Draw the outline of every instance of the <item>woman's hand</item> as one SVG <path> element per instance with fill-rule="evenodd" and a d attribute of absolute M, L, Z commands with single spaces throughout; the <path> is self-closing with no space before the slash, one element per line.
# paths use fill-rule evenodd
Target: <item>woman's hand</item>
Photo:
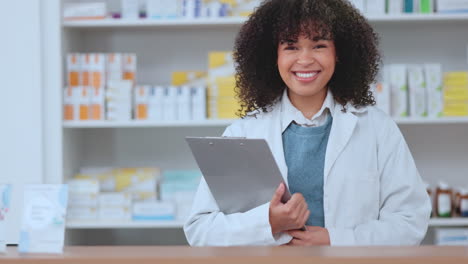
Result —
<path fill-rule="evenodd" d="M 302 228 L 305 224 L 308 218 L 309 218 L 310 212 L 307 207 L 307 204 L 303 196 L 299 193 L 295 193 L 287 203 L 284 204 L 280 201 L 285 191 L 285 187 L 284 183 L 281 183 L 275 192 L 274 196 L 270 202 L 269 215 L 269 220 L 272 230 L 273 235 L 284 231 L 298 229 Z"/>
<path fill-rule="evenodd" d="M 314 226 L 307 226 L 307 231 L 294 230 L 286 232 L 294 238 L 286 245 L 303 246 L 313 246 L 326 245 L 330 245 L 330 239 L 329 234 L 327 229 L 325 228 Z"/>

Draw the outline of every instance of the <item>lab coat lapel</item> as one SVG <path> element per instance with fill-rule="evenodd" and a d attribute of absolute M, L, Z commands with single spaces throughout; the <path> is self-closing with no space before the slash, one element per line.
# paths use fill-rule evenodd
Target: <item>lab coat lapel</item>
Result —
<path fill-rule="evenodd" d="M 283 177 L 283 178 L 287 184 L 287 175 L 288 171 L 284 155 L 282 135 L 281 124 L 281 111 L 280 107 L 276 107 L 271 110 L 275 112 L 270 114 L 270 120 L 267 122 L 268 124 L 266 133 L 268 142 L 276 162 Z"/>
<path fill-rule="evenodd" d="M 357 123 L 357 117 L 351 112 L 354 107 L 347 107 L 347 112 L 342 112 L 342 105 L 337 103 L 335 107 L 332 126 L 328 142 L 326 153 L 324 169 L 324 183 L 326 183 L 328 177 L 333 166 L 340 154 L 344 149 L 346 145 L 349 141 Z"/>

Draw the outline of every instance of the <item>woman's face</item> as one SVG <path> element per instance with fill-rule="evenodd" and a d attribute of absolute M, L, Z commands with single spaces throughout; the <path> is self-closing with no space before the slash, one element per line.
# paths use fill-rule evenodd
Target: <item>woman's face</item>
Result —
<path fill-rule="evenodd" d="M 280 75 L 283 80 L 289 89 L 288 93 L 291 100 L 298 97 L 307 98 L 314 98 L 321 97 L 325 98 L 327 90 L 326 87 L 333 75 L 336 63 L 336 52 L 334 42 L 331 40 L 320 39 L 311 35 L 312 40 L 302 35 L 296 40 L 284 40 L 279 43 L 278 48 L 278 58 L 277 62 Z"/>

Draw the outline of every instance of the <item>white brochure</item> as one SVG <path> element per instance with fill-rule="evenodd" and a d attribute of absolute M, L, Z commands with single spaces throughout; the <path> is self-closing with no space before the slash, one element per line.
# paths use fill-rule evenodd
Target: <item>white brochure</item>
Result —
<path fill-rule="evenodd" d="M 1 186 L 0 184 L 0 253 L 2 253 L 6 252 L 6 239 L 5 218 L 10 209 L 11 189 L 11 185 L 6 184 L 2 184 Z"/>
<path fill-rule="evenodd" d="M 24 195 L 24 201 L 22 222 L 19 245 L 19 251 L 23 253 L 62 253 L 64 244 L 65 221 L 68 196 L 68 185 L 52 185 L 44 184 L 42 185 L 29 185 L 25 186 Z"/>

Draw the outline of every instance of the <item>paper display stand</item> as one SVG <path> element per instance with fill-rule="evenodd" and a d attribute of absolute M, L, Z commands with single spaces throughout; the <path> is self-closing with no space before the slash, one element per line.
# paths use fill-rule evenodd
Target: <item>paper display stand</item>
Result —
<path fill-rule="evenodd" d="M 65 220 L 68 196 L 68 189 L 67 185 L 26 185 L 24 193 L 24 203 L 19 245 L 19 251 L 23 253 L 62 253 L 64 244 Z"/>
<path fill-rule="evenodd" d="M 9 212 L 11 195 L 11 185 L 5 184 L 1 185 L 0 186 L 0 253 L 2 253 L 6 252 L 6 236 L 5 219 L 8 212 Z"/>

